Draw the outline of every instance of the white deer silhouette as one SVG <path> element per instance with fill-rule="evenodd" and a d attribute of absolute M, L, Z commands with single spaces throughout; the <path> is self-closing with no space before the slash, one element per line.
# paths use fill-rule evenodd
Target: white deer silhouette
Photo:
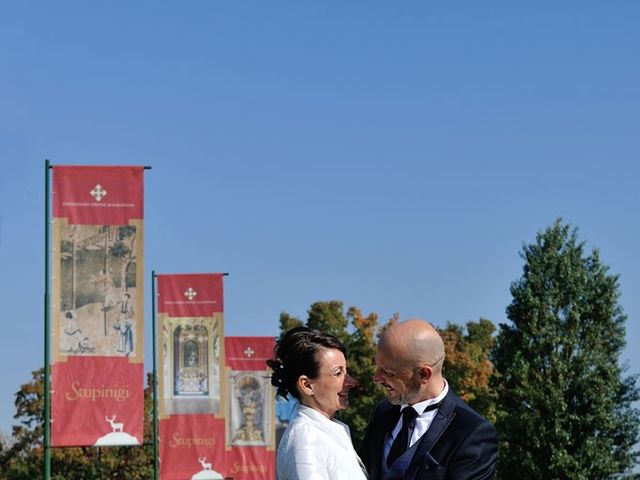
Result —
<path fill-rule="evenodd" d="M 113 432 L 123 432 L 124 423 L 118 422 L 114 422 L 116 418 L 116 415 L 113 415 L 111 419 L 107 416 L 105 416 L 106 421 L 111 425 Z"/>
<path fill-rule="evenodd" d="M 198 461 L 202 466 L 204 470 L 212 470 L 212 466 L 211 463 L 206 463 L 206 457 L 202 457 L 201 459 L 199 456 Z"/>

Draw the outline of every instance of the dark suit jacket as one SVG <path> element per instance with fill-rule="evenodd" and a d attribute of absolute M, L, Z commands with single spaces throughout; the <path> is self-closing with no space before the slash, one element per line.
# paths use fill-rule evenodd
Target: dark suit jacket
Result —
<path fill-rule="evenodd" d="M 488 480 L 494 477 L 498 449 L 496 431 L 492 424 L 483 418 L 449 390 L 430 427 L 424 435 L 395 462 L 384 477 L 382 467 L 385 437 L 394 427 L 400 416 L 400 408 L 386 400 L 381 401 L 376 407 L 366 431 L 362 446 L 358 452 L 370 475 L 370 480 Z"/>

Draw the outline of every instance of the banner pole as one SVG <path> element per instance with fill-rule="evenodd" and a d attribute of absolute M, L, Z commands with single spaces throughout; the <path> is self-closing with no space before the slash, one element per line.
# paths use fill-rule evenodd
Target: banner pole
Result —
<path fill-rule="evenodd" d="M 48 158 L 45 162 L 45 269 L 44 319 L 44 423 L 44 479 L 49 480 L 51 472 L 50 430 L 50 375 L 49 352 L 50 335 L 49 328 L 50 293 L 49 288 L 49 249 L 50 245 L 49 238 L 50 205 L 49 201 L 50 175 L 50 164 Z"/>
<path fill-rule="evenodd" d="M 159 480 L 158 439 L 158 422 L 157 399 L 157 369 L 156 346 L 157 339 L 156 328 L 156 276 L 155 271 L 152 271 L 152 337 L 153 375 L 153 430 L 153 448 L 154 470 L 154 480 Z"/>

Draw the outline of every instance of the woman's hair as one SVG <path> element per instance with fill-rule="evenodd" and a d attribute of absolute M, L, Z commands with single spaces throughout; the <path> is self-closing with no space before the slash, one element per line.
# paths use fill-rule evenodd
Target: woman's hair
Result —
<path fill-rule="evenodd" d="M 346 350 L 344 346 L 336 337 L 331 334 L 310 329 L 306 327 L 297 327 L 286 332 L 274 349 L 275 359 L 266 362 L 273 372 L 271 378 L 272 385 L 276 387 L 278 395 L 284 398 L 289 394 L 300 400 L 300 394 L 295 386 L 300 376 L 304 375 L 311 379 L 316 379 L 319 373 L 320 364 L 317 353 L 325 349 L 337 349 L 346 355 Z"/>

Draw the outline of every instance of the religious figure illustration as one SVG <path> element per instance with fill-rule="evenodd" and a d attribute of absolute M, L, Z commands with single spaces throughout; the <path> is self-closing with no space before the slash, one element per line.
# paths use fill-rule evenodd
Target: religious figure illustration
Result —
<path fill-rule="evenodd" d="M 78 342 L 76 350 L 71 350 L 75 353 L 83 354 L 84 353 L 92 353 L 95 351 L 95 347 L 93 346 L 89 337 L 84 337 Z"/>
<path fill-rule="evenodd" d="M 175 343 L 177 344 L 180 361 L 175 366 L 176 372 L 175 383 L 175 394 L 180 395 L 208 395 L 208 364 L 207 360 L 208 346 L 208 334 L 207 329 L 203 326 L 192 327 L 186 326 L 175 331 Z"/>
<path fill-rule="evenodd" d="M 68 310 L 64 316 L 66 320 L 66 324 L 64 330 L 65 335 L 72 337 L 82 332 L 80 328 L 79 329 L 77 323 L 76 314 L 72 310 Z"/>
<path fill-rule="evenodd" d="M 136 327 L 134 303 L 136 287 L 136 259 L 135 254 L 136 226 L 88 225 L 63 225 L 61 229 L 59 252 L 61 283 L 60 296 L 56 303 L 59 307 L 58 338 L 58 352 L 69 355 L 111 355 L 128 356 L 135 353 L 135 333 Z"/>
<path fill-rule="evenodd" d="M 118 302 L 120 305 L 120 314 L 127 319 L 131 319 L 135 317 L 133 302 L 129 293 L 123 293 L 120 300 Z"/>
<path fill-rule="evenodd" d="M 216 340 L 220 335 L 221 325 L 218 319 L 194 317 L 162 317 L 162 351 L 161 382 L 162 397 L 161 408 L 164 413 L 181 413 L 220 412 L 220 358 L 215 353 Z"/>
<path fill-rule="evenodd" d="M 132 324 L 130 320 L 126 319 L 121 315 L 113 326 L 113 327 L 119 334 L 119 338 L 117 351 L 129 356 L 133 350 L 133 337 Z"/>
<path fill-rule="evenodd" d="M 240 426 L 235 430 L 233 438 L 234 443 L 239 442 L 257 442 L 262 443 L 265 439 L 262 423 L 263 415 L 263 395 L 261 383 L 259 379 L 252 375 L 246 374 L 238 379 L 236 385 L 235 394 L 238 410 L 241 415 L 241 419 Z"/>
<path fill-rule="evenodd" d="M 69 353 L 80 353 L 80 345 L 83 338 L 82 335 L 82 329 L 78 326 L 77 315 L 74 310 L 68 310 L 63 314 L 62 327 L 62 334 L 60 338 L 60 350 Z"/>

